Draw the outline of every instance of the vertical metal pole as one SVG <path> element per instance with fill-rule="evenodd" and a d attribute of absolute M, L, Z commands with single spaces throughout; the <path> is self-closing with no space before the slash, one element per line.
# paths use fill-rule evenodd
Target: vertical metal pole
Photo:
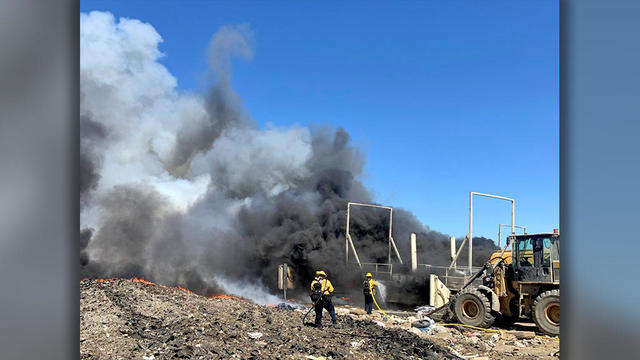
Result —
<path fill-rule="evenodd" d="M 499 242 L 498 243 L 498 247 L 501 248 L 501 224 L 499 224 L 499 229 L 498 238 Z"/>
<path fill-rule="evenodd" d="M 350 203 L 348 203 L 347 212 L 346 228 L 345 243 L 345 253 L 346 255 L 345 260 L 345 264 L 348 265 L 349 251 L 349 242 L 348 238 L 350 233 L 350 226 L 349 228 L 350 222 L 349 224 L 350 218 Z"/>
<path fill-rule="evenodd" d="M 456 249 L 456 245 L 455 241 L 456 241 L 454 236 L 452 236 L 450 237 L 451 249 L 451 258 L 452 262 L 451 266 L 455 269 L 457 265 L 456 264 L 457 256 Z"/>
<path fill-rule="evenodd" d="M 411 233 L 411 239 L 410 237 L 411 243 L 411 266 L 412 272 L 416 272 L 417 270 L 417 252 L 416 235 L 415 233 Z"/>
<path fill-rule="evenodd" d="M 468 260 L 468 264 L 469 272 L 471 275 L 472 271 L 472 248 L 473 244 L 472 235 L 472 227 L 473 211 L 472 202 L 473 196 L 473 192 L 470 192 L 469 197 L 469 229 L 469 243 Z"/>
<path fill-rule="evenodd" d="M 283 288 L 284 293 L 284 297 L 285 303 L 287 300 L 287 296 L 286 294 L 288 282 L 288 274 L 287 263 L 283 264 L 283 271 L 284 275 L 283 276 L 284 280 L 283 281 L 284 285 Z"/>
<path fill-rule="evenodd" d="M 515 222 L 514 221 L 514 212 L 515 200 L 511 200 L 512 204 L 511 215 L 511 235 L 513 235 L 515 234 L 514 227 Z"/>
<path fill-rule="evenodd" d="M 392 254 L 391 256 L 392 248 L 392 223 L 393 215 L 393 211 L 391 208 L 390 212 L 390 216 L 389 235 L 389 239 L 388 258 L 388 263 L 391 264 L 392 260 Z"/>

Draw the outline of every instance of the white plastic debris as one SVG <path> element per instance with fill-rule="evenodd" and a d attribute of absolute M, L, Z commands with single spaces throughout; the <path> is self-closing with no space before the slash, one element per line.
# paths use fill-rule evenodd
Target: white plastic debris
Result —
<path fill-rule="evenodd" d="M 262 333 L 258 332 L 249 332 L 248 335 L 251 339 L 258 339 L 262 337 L 263 335 Z"/>
<path fill-rule="evenodd" d="M 523 343 L 519 341 L 515 341 L 514 344 L 515 346 L 522 347 L 526 347 Z"/>
<path fill-rule="evenodd" d="M 450 331 L 445 327 L 440 325 L 435 325 L 432 330 L 435 333 L 446 333 Z"/>
<path fill-rule="evenodd" d="M 435 309 L 434 307 L 425 305 L 426 306 L 421 306 L 416 308 L 415 311 L 417 312 L 417 316 L 418 320 L 423 320 L 427 319 L 431 320 L 425 315 L 427 314 L 431 312 L 431 311 Z"/>
<path fill-rule="evenodd" d="M 426 305 L 425 306 L 421 306 L 416 308 L 415 311 L 418 312 L 427 312 L 431 311 L 435 309 L 435 307 L 430 306 Z"/>

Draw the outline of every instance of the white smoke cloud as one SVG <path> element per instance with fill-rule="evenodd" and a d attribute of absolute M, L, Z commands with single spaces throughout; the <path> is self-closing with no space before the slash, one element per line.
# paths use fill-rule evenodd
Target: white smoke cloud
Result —
<path fill-rule="evenodd" d="M 235 194 L 241 194 L 245 197 L 260 194 L 276 195 L 285 190 L 298 180 L 309 176 L 305 165 L 311 155 L 310 136 L 308 129 L 300 128 L 294 128 L 286 130 L 271 129 L 267 130 L 245 129 L 232 129 L 216 141 L 210 151 L 199 154 L 194 158 L 191 170 L 192 174 L 208 173 L 215 177 L 215 183 L 219 184 Z"/>
<path fill-rule="evenodd" d="M 195 158 L 186 171 L 186 177 L 175 177 L 169 167 L 180 131 L 196 136 L 206 128 L 210 120 L 203 97 L 176 91 L 177 81 L 159 61 L 162 56 L 158 46 L 162 39 L 152 26 L 133 19 L 122 18 L 117 22 L 110 13 L 92 12 L 88 14 L 81 14 L 80 61 L 82 101 L 81 112 L 108 129 L 109 137 L 97 151 L 103 156 L 100 178 L 96 192 L 100 195 L 121 184 L 141 183 L 149 185 L 169 200 L 178 210 L 185 211 L 206 192 L 214 176 L 221 191 L 231 191 L 247 197 L 255 195 L 246 191 L 275 195 L 289 188 L 291 183 L 307 175 L 305 165 L 311 153 L 310 135 L 308 129 L 302 128 L 257 130 L 243 123 L 224 132 L 210 149 L 195 154 Z M 230 56 L 237 55 L 251 59 L 252 34 L 247 24 L 235 27 L 223 26 L 210 41 L 210 63 L 215 73 L 228 80 Z M 225 83 L 225 94 L 233 99 L 234 95 Z"/>
<path fill-rule="evenodd" d="M 199 174 L 190 179 L 177 179 L 170 175 L 164 164 L 170 155 L 176 141 L 175 134 L 183 123 L 202 121 L 206 114 L 202 99 L 190 94 L 181 94 L 176 91 L 176 80 L 158 60 L 163 56 L 157 45 L 163 40 L 152 26 L 136 20 L 122 18 L 117 23 L 110 13 L 92 12 L 80 16 L 80 42 L 81 114 L 88 116 L 94 121 L 105 126 L 110 135 L 95 150 L 103 156 L 99 182 L 96 189 L 97 194 L 104 194 L 117 185 L 138 183 L 147 184 L 163 195 L 179 210 L 184 211 L 206 192 L 209 182 L 208 174 Z M 85 221 L 81 226 L 96 226 L 96 220 L 86 214 L 80 218 Z M 88 213 L 96 211 L 90 208 L 83 210 Z"/>
<path fill-rule="evenodd" d="M 83 201 L 80 216 L 81 228 L 94 228 L 97 232 L 87 248 L 89 260 L 107 267 L 101 271 L 118 273 L 122 268 L 141 269 L 167 281 L 172 277 L 167 268 L 178 273 L 186 271 L 182 266 L 195 266 L 200 251 L 220 239 L 210 234 L 235 234 L 234 223 L 242 207 L 251 204 L 255 197 L 262 199 L 275 196 L 293 187 L 308 175 L 307 163 L 312 154 L 310 129 L 298 127 L 258 129 L 243 108 L 240 99 L 230 87 L 230 58 L 235 55 L 249 60 L 253 55 L 253 35 L 248 25 L 225 26 L 213 35 L 209 47 L 209 63 L 217 78 L 217 84 L 208 96 L 178 91 L 176 80 L 160 62 L 163 55 L 158 48 L 163 39 L 150 24 L 127 18 L 116 20 L 111 13 L 91 12 L 80 16 L 80 50 L 81 113 L 88 129 L 101 129 L 99 137 L 86 135 L 81 141 L 88 171 L 93 171 L 88 200 Z M 168 218 L 174 219 L 176 214 L 186 214 L 182 220 L 172 220 L 175 240 L 168 239 L 163 229 Z M 126 248 L 134 248 L 144 256 L 131 256 Z M 161 266 L 163 254 L 168 261 L 179 261 Z M 158 247 L 171 247 L 171 240 L 176 248 L 160 251 Z"/>
<path fill-rule="evenodd" d="M 271 294 L 268 291 L 261 283 L 251 282 L 244 280 L 237 281 L 223 276 L 217 275 L 219 276 L 215 276 L 215 281 L 226 294 L 244 298 L 258 304 L 276 304 L 286 301 L 281 298 Z"/>

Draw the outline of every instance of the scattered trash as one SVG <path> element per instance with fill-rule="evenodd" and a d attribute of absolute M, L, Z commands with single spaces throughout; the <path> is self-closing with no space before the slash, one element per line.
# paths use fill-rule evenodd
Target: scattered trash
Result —
<path fill-rule="evenodd" d="M 425 319 L 414 321 L 411 325 L 411 326 L 419 329 L 422 331 L 429 331 L 433 329 L 435 325 L 435 322 L 431 319 L 427 317 L 423 318 Z"/>
<path fill-rule="evenodd" d="M 429 312 L 435 309 L 435 307 L 430 306 L 426 305 L 425 306 L 421 306 L 416 308 L 415 311 L 419 313 L 422 312 Z"/>
<path fill-rule="evenodd" d="M 532 358 L 541 357 L 556 358 L 559 345 L 557 338 L 547 338 L 537 335 L 532 339 L 518 339 L 512 330 L 488 333 L 474 329 L 436 325 L 432 327 L 429 319 L 418 319 L 415 312 L 396 312 L 393 319 L 384 322 L 380 313 L 364 316 L 351 314 L 352 306 L 336 307 L 336 312 L 342 310 L 345 315 L 338 315 L 340 327 L 337 331 L 340 341 L 329 335 L 333 329 L 320 331 L 308 326 L 299 326 L 300 310 L 286 311 L 276 308 L 278 301 L 271 307 L 236 301 L 217 301 L 169 288 L 163 289 L 120 279 L 102 284 L 92 281 L 80 282 L 81 296 L 81 357 L 151 360 L 178 358 L 286 358 L 313 359 L 368 358 L 375 347 L 380 349 L 380 357 L 401 359 L 422 358 L 438 358 L 434 353 L 442 354 L 444 358 L 456 358 L 455 351 L 467 360 L 472 354 L 493 358 Z M 322 321 L 327 328 L 331 321 L 326 315 Z M 517 331 L 528 331 L 534 327 L 520 326 Z M 280 300 L 282 306 L 296 304 Z M 523 347 L 513 344 L 518 340 Z M 521 337 L 530 335 L 522 332 Z"/>
<path fill-rule="evenodd" d="M 435 325 L 432 330 L 435 333 L 448 333 L 448 331 L 446 327 L 438 325 Z"/>
<path fill-rule="evenodd" d="M 284 302 L 277 305 L 276 304 L 276 308 L 286 310 L 294 310 L 303 309 L 305 308 L 301 305 L 292 303 L 284 303 Z"/>
<path fill-rule="evenodd" d="M 474 344 L 478 344 L 480 340 L 479 338 L 474 336 L 471 336 L 467 338 L 467 342 L 476 345 Z"/>
<path fill-rule="evenodd" d="M 419 320 L 429 319 L 426 314 L 429 314 L 432 310 L 436 309 L 434 307 L 425 305 L 417 308 L 414 310 L 417 312 L 417 316 Z"/>
<path fill-rule="evenodd" d="M 512 332 L 511 332 L 516 338 L 521 340 L 524 339 L 534 339 L 535 337 L 535 332 L 531 331 L 514 331 Z"/>
<path fill-rule="evenodd" d="M 350 308 L 349 311 L 351 314 L 358 315 L 364 315 L 367 313 L 361 308 Z"/>

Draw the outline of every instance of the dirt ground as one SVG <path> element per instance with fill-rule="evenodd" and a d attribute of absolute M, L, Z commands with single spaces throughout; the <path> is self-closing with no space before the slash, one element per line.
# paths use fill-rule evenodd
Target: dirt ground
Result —
<path fill-rule="evenodd" d="M 361 309 L 344 306 L 337 307 L 338 324 L 332 327 L 327 312 L 322 320 L 326 326 L 321 329 L 303 325 L 302 320 L 309 306 L 303 310 L 292 310 L 254 304 L 241 300 L 203 297 L 180 289 L 165 287 L 122 279 L 104 281 L 84 280 L 80 282 L 80 351 L 82 359 L 261 359 L 455 359 L 463 358 L 488 359 L 523 359 L 554 358 L 558 356 L 559 341 L 540 336 L 529 339 L 519 339 L 509 332 L 498 333 L 480 332 L 461 328 L 437 326 L 432 331 L 422 331 L 411 327 L 412 317 L 395 316 L 388 321 L 378 313 L 366 316 Z M 314 315 L 312 310 L 305 321 L 312 322 Z"/>

